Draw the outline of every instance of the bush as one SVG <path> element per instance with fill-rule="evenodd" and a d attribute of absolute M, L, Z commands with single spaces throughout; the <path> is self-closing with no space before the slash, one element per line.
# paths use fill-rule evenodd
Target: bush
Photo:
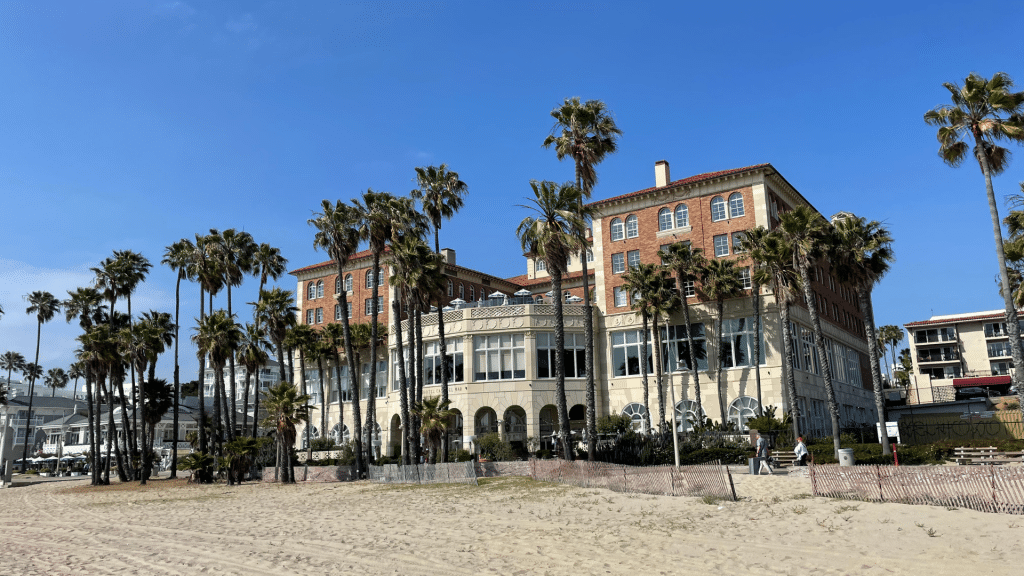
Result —
<path fill-rule="evenodd" d="M 629 417 L 622 415 L 605 415 L 597 419 L 596 426 L 598 434 L 624 434 L 632 430 L 632 422 Z"/>
<path fill-rule="evenodd" d="M 453 452 L 449 452 L 449 462 L 464 462 L 472 460 L 472 454 L 468 451 L 464 449 L 459 449 Z"/>
<path fill-rule="evenodd" d="M 536 458 L 541 459 L 550 459 L 552 456 L 551 450 L 543 449 L 541 450 L 537 450 L 534 454 Z"/>
<path fill-rule="evenodd" d="M 938 445 L 923 445 L 919 446 L 897 445 L 896 450 L 900 465 L 918 465 L 941 464 L 946 460 L 946 449 Z M 893 465 L 894 461 L 892 456 L 883 456 L 881 445 L 876 443 L 866 444 L 855 444 L 851 443 L 841 445 L 847 449 L 854 449 L 855 464 Z M 818 443 L 808 447 L 815 464 L 834 464 L 838 462 L 835 456 L 833 446 L 830 441 L 826 444 Z"/>
<path fill-rule="evenodd" d="M 789 414 L 787 414 L 781 419 L 775 417 L 776 411 L 776 406 L 769 406 L 765 408 L 763 415 L 758 417 L 749 419 L 746 423 L 751 430 L 756 430 L 761 433 L 787 430 L 791 428 L 792 422 Z"/>
<path fill-rule="evenodd" d="M 313 439 L 310 443 L 313 451 L 331 451 L 335 450 L 339 447 L 332 437 L 322 437 Z"/>
<path fill-rule="evenodd" d="M 516 452 L 510 443 L 501 439 L 498 433 L 490 433 L 480 437 L 478 441 L 480 449 L 481 456 L 496 461 L 511 461 L 519 459 Z"/>

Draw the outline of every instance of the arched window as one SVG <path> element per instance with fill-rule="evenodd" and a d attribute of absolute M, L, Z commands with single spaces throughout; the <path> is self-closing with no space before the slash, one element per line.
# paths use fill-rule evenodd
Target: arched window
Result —
<path fill-rule="evenodd" d="M 625 232 L 626 238 L 634 238 L 638 236 L 638 219 L 636 215 L 631 215 L 627 217 L 625 225 Z"/>
<path fill-rule="evenodd" d="M 335 294 L 337 294 L 341 292 L 341 279 L 340 277 L 336 277 L 335 288 Z"/>
<path fill-rule="evenodd" d="M 688 208 L 686 204 L 681 204 L 676 207 L 675 212 L 675 227 L 689 227 Z"/>
<path fill-rule="evenodd" d="M 624 229 L 623 225 L 622 220 L 618 218 L 614 218 L 611 222 L 610 227 L 610 237 L 611 241 L 616 241 L 624 239 Z"/>
<path fill-rule="evenodd" d="M 350 441 L 350 431 L 347 425 L 335 424 L 330 433 L 330 437 L 338 444 L 346 443 Z"/>
<path fill-rule="evenodd" d="M 671 229 L 673 226 L 673 219 L 672 212 L 667 208 L 662 208 L 659 212 L 658 216 L 659 226 L 659 231 L 663 231 Z"/>
<path fill-rule="evenodd" d="M 317 282 L 317 298 L 321 298 L 323 297 L 324 289 L 324 284 L 322 280 L 321 280 Z"/>
<path fill-rule="evenodd" d="M 379 286 L 383 286 L 384 282 L 385 276 L 382 269 L 378 268 L 377 273 L 377 285 Z M 378 427 L 379 429 L 379 424 Z"/>
<path fill-rule="evenodd" d="M 316 288 L 315 283 L 311 281 L 307 286 L 307 299 L 310 300 L 315 299 L 316 295 Z"/>
<path fill-rule="evenodd" d="M 727 219 L 726 205 L 725 201 L 721 196 L 716 196 L 711 201 L 711 211 L 712 221 L 719 221 Z"/>
<path fill-rule="evenodd" d="M 675 409 L 675 414 L 677 429 L 680 432 L 689 432 L 693 430 L 695 421 L 698 424 L 702 423 L 707 416 L 702 409 L 698 414 L 698 407 L 696 402 L 692 400 L 684 400 L 677 403 Z"/>
<path fill-rule="evenodd" d="M 345 284 L 344 284 L 346 292 L 353 292 L 353 278 L 351 274 L 347 274 L 345 278 Z"/>
<path fill-rule="evenodd" d="M 464 300 L 465 298 L 465 290 L 464 286 L 461 282 L 459 288 L 459 298 Z"/>
<path fill-rule="evenodd" d="M 448 284 L 447 293 L 448 297 L 452 297 L 453 295 L 453 282 L 450 280 L 448 280 Z"/>
<path fill-rule="evenodd" d="M 751 418 L 755 417 L 759 406 L 756 399 L 748 396 L 741 396 L 732 402 L 729 407 L 729 420 L 736 423 L 738 429 L 745 431 L 749 429 L 746 422 Z"/>
<path fill-rule="evenodd" d="M 629 403 L 623 410 L 621 414 L 630 418 L 634 430 L 639 431 L 646 432 L 646 419 L 647 409 L 643 404 L 637 403 Z"/>
<path fill-rule="evenodd" d="M 730 195 L 729 200 L 730 218 L 736 218 L 744 215 L 744 206 L 743 197 L 741 193 L 738 192 Z"/>
<path fill-rule="evenodd" d="M 373 285 L 373 273 L 372 269 L 367 271 L 365 277 L 365 285 L 367 289 L 372 289 Z"/>
<path fill-rule="evenodd" d="M 304 449 L 308 448 L 308 443 L 310 440 L 319 438 L 320 436 L 318 428 L 314 426 L 311 426 L 309 435 L 302 433 L 302 448 Z"/>
<path fill-rule="evenodd" d="M 546 261 L 542 259 L 538 258 L 536 261 L 536 270 L 539 271 L 546 271 Z"/>

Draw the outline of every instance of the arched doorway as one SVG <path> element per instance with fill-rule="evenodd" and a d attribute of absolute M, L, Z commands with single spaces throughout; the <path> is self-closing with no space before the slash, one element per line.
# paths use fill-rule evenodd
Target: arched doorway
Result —
<path fill-rule="evenodd" d="M 585 441 L 586 419 L 586 408 L 584 405 L 578 404 L 569 409 L 570 428 L 572 431 L 575 438 Z"/>
<path fill-rule="evenodd" d="M 477 411 L 475 419 L 475 433 L 478 438 L 483 435 L 491 433 L 497 433 L 498 429 L 496 412 L 491 407 L 483 407 Z"/>
<path fill-rule="evenodd" d="M 511 443 L 525 447 L 527 435 L 526 414 L 524 409 L 518 406 L 512 406 L 505 410 L 503 421 L 503 426 L 506 440 Z"/>
<path fill-rule="evenodd" d="M 401 417 L 395 413 L 391 419 L 389 429 L 389 435 L 388 456 L 396 457 L 401 455 L 402 443 L 402 428 Z"/>
<path fill-rule="evenodd" d="M 453 452 L 463 447 L 463 438 L 464 434 L 463 425 L 463 417 L 461 412 L 457 409 L 451 409 L 453 414 L 448 423 L 448 435 L 449 451 Z"/>
<path fill-rule="evenodd" d="M 552 438 L 555 433 L 559 428 L 557 412 L 557 408 L 553 405 L 546 405 L 539 411 L 539 421 L 540 443 L 541 449 L 548 450 L 554 450 L 554 442 Z"/>
<path fill-rule="evenodd" d="M 306 429 L 301 433 L 302 449 L 308 449 L 311 441 L 316 439 L 320 437 L 319 429 L 315 426 L 310 426 L 308 429 L 308 435 Z"/>

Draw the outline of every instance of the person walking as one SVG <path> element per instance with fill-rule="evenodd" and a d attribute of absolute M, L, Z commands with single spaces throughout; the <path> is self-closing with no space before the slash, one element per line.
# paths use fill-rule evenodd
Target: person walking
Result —
<path fill-rule="evenodd" d="M 806 462 L 809 454 L 802 437 L 798 437 L 798 441 L 794 449 L 794 453 L 797 459 L 795 465 L 800 466 L 806 466 Z"/>
<path fill-rule="evenodd" d="M 769 451 L 765 440 L 758 432 L 756 439 L 756 452 L 755 457 L 760 458 L 760 461 L 758 473 L 766 471 L 769 475 L 773 474 L 769 461 Z"/>

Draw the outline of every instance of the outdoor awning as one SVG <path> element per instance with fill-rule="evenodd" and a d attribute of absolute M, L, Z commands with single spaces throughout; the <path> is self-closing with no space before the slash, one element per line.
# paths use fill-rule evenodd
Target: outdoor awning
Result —
<path fill-rule="evenodd" d="M 953 378 L 953 386 L 958 388 L 963 387 L 996 386 L 994 385 L 1007 385 L 1011 383 L 1011 375 L 1001 375 L 997 376 L 991 376 L 968 378 Z"/>

